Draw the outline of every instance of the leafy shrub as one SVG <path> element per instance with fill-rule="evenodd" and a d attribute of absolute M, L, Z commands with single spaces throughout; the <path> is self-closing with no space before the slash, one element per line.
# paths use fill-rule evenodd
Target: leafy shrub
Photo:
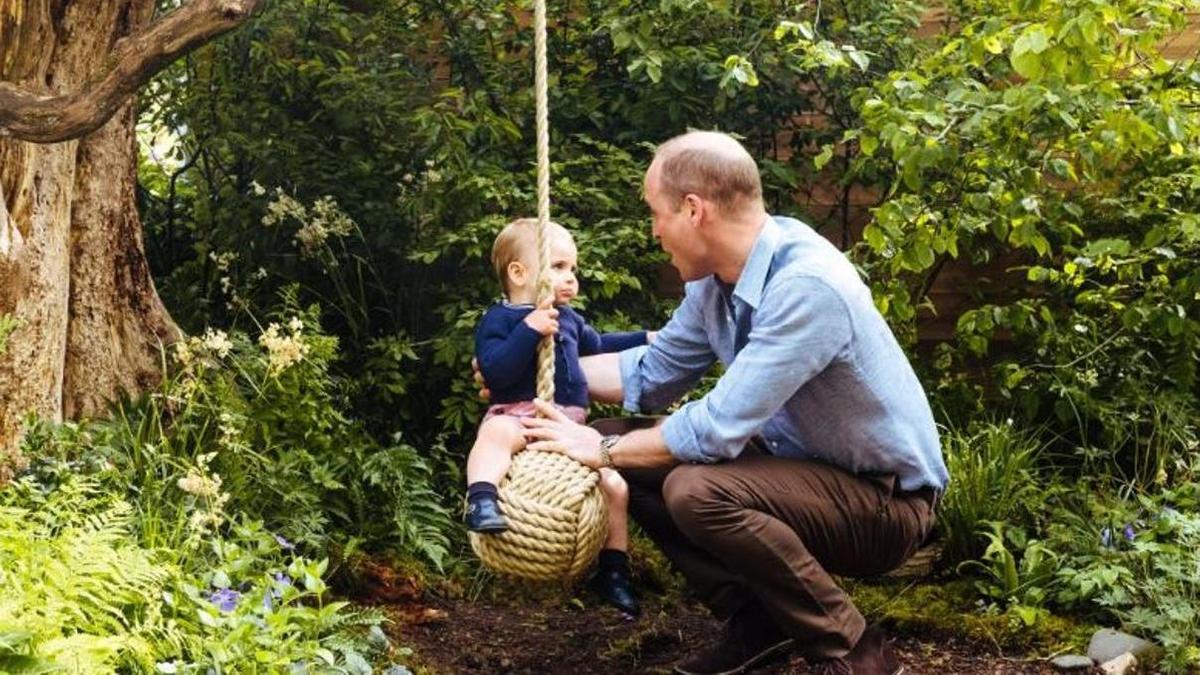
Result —
<path fill-rule="evenodd" d="M 348 610 L 344 602 L 325 603 L 322 577 L 326 564 L 287 554 L 276 540 L 259 527 L 242 525 L 232 529 L 229 539 L 210 539 L 211 550 L 178 555 L 142 545 L 137 534 L 135 511 L 121 496 L 104 490 L 97 478 L 77 478 L 72 467 L 48 469 L 45 462 L 0 494 L 0 668 L 7 672 L 215 672 L 303 667 L 309 672 L 372 673 L 369 660 L 388 647 L 377 631 L 382 615 Z"/>
<path fill-rule="evenodd" d="M 989 298 L 960 315 L 954 348 L 943 347 L 936 388 L 946 409 L 969 416 L 998 400 L 1015 405 L 1022 424 L 1044 424 L 1067 445 L 1090 453 L 1080 469 L 1112 471 L 1145 485 L 1177 478 L 1173 456 L 1197 450 L 1196 356 L 1200 349 L 1200 220 L 1200 116 L 1190 103 L 1199 74 L 1195 61 L 1168 62 L 1159 50 L 1165 36 L 1181 29 L 1194 0 L 1023 2 L 972 0 L 947 4 L 948 20 L 912 60 L 856 93 L 861 123 L 836 147 L 854 158 L 847 177 L 890 175 L 884 198 L 865 229 L 861 257 L 881 308 L 907 335 L 934 281 L 952 260 L 1006 267 L 1003 279 L 978 278 L 963 289 Z"/>
<path fill-rule="evenodd" d="M 179 640 L 179 633 L 170 629 L 157 606 L 172 577 L 172 568 L 159 563 L 153 553 L 139 546 L 131 531 L 132 509 L 128 503 L 97 495 L 94 485 L 77 481 L 34 503 L 19 498 L 20 485 L 0 493 L 0 632 L 0 667 L 6 672 L 71 665 L 79 672 L 110 672 L 122 665 L 152 670 L 156 655 L 155 643 Z"/>
<path fill-rule="evenodd" d="M 528 58 L 532 35 L 509 3 L 455 1 L 438 3 L 369 3 L 351 8 L 337 3 L 276 3 L 264 9 L 248 26 L 176 64 L 153 84 L 153 100 L 142 120 L 147 129 L 171 129 L 179 139 L 164 155 L 146 156 L 141 167 L 148 254 L 164 299 L 186 330 L 240 322 L 242 307 L 267 307 L 279 287 L 296 282 L 305 301 L 321 300 L 325 325 L 341 338 L 354 409 L 377 437 L 386 438 L 398 418 L 411 440 L 433 446 L 443 435 L 454 452 L 483 411 L 469 378 L 470 333 L 479 312 L 499 294 L 486 257 L 501 223 L 534 210 L 533 106 Z M 660 325 L 675 302 L 657 295 L 665 259 L 651 238 L 639 187 L 652 144 L 691 127 L 726 129 L 741 134 L 763 163 L 768 199 L 779 211 L 794 212 L 794 194 L 816 174 L 809 160 L 812 145 L 838 137 L 854 117 L 849 95 L 876 75 L 900 61 L 912 49 L 917 4 L 846 0 L 825 11 L 768 0 L 733 5 L 706 2 L 616 3 L 590 1 L 569 12 L 551 11 L 553 215 L 578 234 L 584 304 L 595 324 L 616 328 Z M 358 228 L 346 237 L 330 237 L 319 255 L 307 255 L 294 236 L 312 225 L 315 206 L 331 199 Z M 779 17 L 819 23 L 823 39 L 806 52 L 775 36 Z M 847 64 L 831 77 L 798 67 L 818 54 Z M 817 225 L 830 220 L 849 238 L 848 210 L 810 214 Z M 295 218 L 264 228 L 282 196 Z M 810 124 L 810 112 L 831 108 L 832 128 Z M 843 51 L 852 39 L 861 49 Z"/>
<path fill-rule="evenodd" d="M 182 551 L 194 548 L 235 513 L 261 520 L 273 531 L 312 550 L 322 550 L 331 543 L 366 545 L 377 552 L 387 549 L 437 565 L 445 563 L 453 521 L 432 488 L 430 463 L 397 435 L 389 445 L 380 444 L 339 409 L 345 402 L 342 385 L 328 372 L 338 342 L 320 331 L 315 307 L 301 312 L 289 301 L 253 341 L 245 333 L 210 330 L 176 345 L 169 356 L 173 371 L 150 396 L 120 405 L 114 420 L 30 434 L 26 456 L 87 457 L 114 465 L 139 512 L 139 524 L 149 545 Z"/>
<path fill-rule="evenodd" d="M 964 430 L 952 429 L 942 434 L 945 461 L 952 481 L 940 504 L 937 521 L 944 535 L 943 557 L 949 563 L 974 560 L 984 553 L 985 546 L 992 549 L 1003 536 L 995 532 L 993 523 L 1031 524 L 1034 514 L 1030 510 L 1039 493 L 1038 460 L 1043 445 L 1035 433 L 1018 429 L 1007 423 L 983 423 Z"/>
<path fill-rule="evenodd" d="M 983 573 L 984 579 L 976 582 L 976 587 L 984 597 L 999 603 L 1007 611 L 1029 626 L 1033 626 L 1045 613 L 1044 607 L 1053 590 L 1056 579 L 1055 575 L 1060 557 L 1043 542 L 1028 537 L 1024 530 L 993 521 L 980 533 L 987 541 L 987 546 L 980 559 L 963 562 L 959 570 L 972 569 Z"/>
<path fill-rule="evenodd" d="M 1048 543 L 1063 554 L 1055 598 L 1061 607 L 1110 615 L 1124 622 L 1127 629 L 1148 636 L 1166 649 L 1162 667 L 1166 672 L 1190 672 L 1200 665 L 1200 616 L 1196 609 L 1200 600 L 1200 560 L 1196 552 L 1200 544 L 1200 492 L 1194 483 L 1171 491 L 1124 500 L 1092 496 L 1077 500 L 1056 511 L 1049 532 Z"/>

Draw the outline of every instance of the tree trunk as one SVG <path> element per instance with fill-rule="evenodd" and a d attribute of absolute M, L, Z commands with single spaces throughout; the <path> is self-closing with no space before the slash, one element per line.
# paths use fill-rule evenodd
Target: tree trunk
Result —
<path fill-rule="evenodd" d="M 83 137 L 45 145 L 5 138 L 0 128 L 0 315 L 8 314 L 18 322 L 0 359 L 0 485 L 20 465 L 19 446 L 24 418 L 30 414 L 53 421 L 99 414 L 119 394 L 142 392 L 160 380 L 162 347 L 179 338 L 179 332 L 157 296 L 143 252 L 141 225 L 135 202 L 137 156 L 134 103 L 127 99 L 103 126 Z M 39 94 L 58 95 L 77 90 L 92 78 L 119 41 L 148 23 L 154 13 L 155 0 L 0 0 L 0 80 Z"/>

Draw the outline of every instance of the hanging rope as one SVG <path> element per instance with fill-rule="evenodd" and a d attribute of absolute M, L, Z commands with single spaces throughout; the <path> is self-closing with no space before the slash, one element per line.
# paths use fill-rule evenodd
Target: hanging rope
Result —
<path fill-rule="evenodd" d="M 539 263 L 538 292 L 539 305 L 553 294 L 550 278 L 550 238 L 549 233 L 550 211 L 550 173 L 549 150 L 547 39 L 545 0 L 535 0 L 535 88 L 536 110 L 537 178 L 537 234 Z M 553 336 L 544 336 L 538 346 L 538 369 L 537 394 L 539 399 L 554 404 L 555 353 Z"/>
<path fill-rule="evenodd" d="M 576 578 L 589 568 L 606 539 L 607 505 L 598 487 L 599 473 L 562 454 L 527 450 L 516 455 L 505 479 L 499 487 L 501 507 L 509 528 L 505 533 L 485 535 L 470 533 L 473 550 L 485 564 L 500 572 L 533 580 L 566 581 Z M 534 0 L 537 173 L 537 239 L 539 263 L 538 290 L 539 304 L 554 293 L 550 279 L 550 172 L 549 149 L 546 0 Z M 537 397 L 549 403 L 554 403 L 555 351 L 554 336 L 544 336 L 538 346 Z"/>

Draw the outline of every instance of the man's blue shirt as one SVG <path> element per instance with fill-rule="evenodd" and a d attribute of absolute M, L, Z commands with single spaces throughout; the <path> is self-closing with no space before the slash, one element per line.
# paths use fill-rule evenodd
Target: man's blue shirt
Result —
<path fill-rule="evenodd" d="M 531 305 L 512 305 L 501 302 L 493 305 L 486 311 L 477 328 L 475 338 L 475 352 L 481 373 L 491 392 L 491 401 L 495 404 L 532 400 L 536 397 L 537 345 L 542 336 L 523 320 L 535 308 Z M 646 331 L 600 334 L 569 306 L 558 306 L 559 331 L 556 335 L 555 384 L 555 402 L 560 405 L 586 407 L 588 403 L 587 383 L 579 363 L 580 356 L 619 351 L 646 344 Z"/>
<path fill-rule="evenodd" d="M 893 473 L 905 491 L 929 486 L 942 491 L 949 480 L 929 404 L 911 366 L 853 266 L 840 251 L 805 224 L 790 218 L 768 217 L 735 286 L 722 283 L 715 275 L 688 283 L 682 303 L 651 345 L 621 353 L 621 371 L 626 410 L 636 412 L 662 409 L 681 398 L 718 359 L 728 367 L 713 390 L 699 400 L 688 402 L 667 418 L 662 429 L 669 451 L 684 462 L 714 462 L 736 457 L 753 435 L 762 435 L 775 456 L 821 459 L 856 473 Z"/>

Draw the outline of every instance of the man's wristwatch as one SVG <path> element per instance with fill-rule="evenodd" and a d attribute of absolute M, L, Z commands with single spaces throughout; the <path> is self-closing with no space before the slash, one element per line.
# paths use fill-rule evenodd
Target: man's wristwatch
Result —
<path fill-rule="evenodd" d="M 615 468 L 610 452 L 611 448 L 617 444 L 621 440 L 621 435 L 617 434 L 613 434 L 602 437 L 599 446 L 599 450 L 602 468 Z"/>

